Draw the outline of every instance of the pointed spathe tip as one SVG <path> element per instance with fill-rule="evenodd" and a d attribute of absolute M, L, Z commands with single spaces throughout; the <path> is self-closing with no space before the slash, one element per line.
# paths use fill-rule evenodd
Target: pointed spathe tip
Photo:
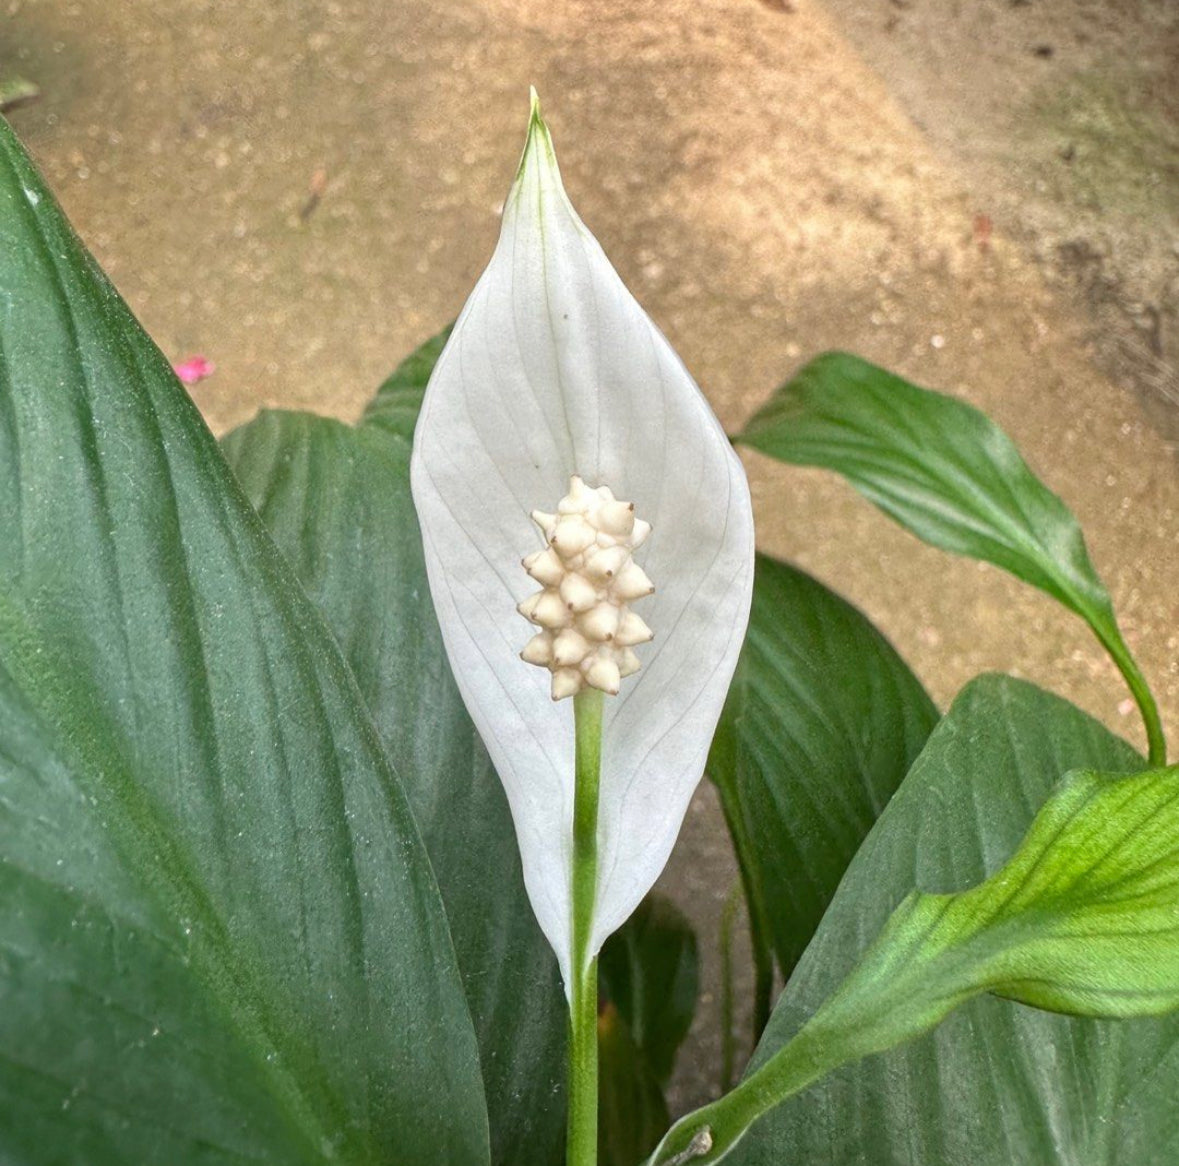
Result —
<path fill-rule="evenodd" d="M 535 87 L 530 85 L 530 114 L 525 144 L 516 177 L 518 183 L 531 162 L 535 161 L 546 167 L 556 169 L 556 159 L 549 130 L 542 114 L 539 96 Z"/>
<path fill-rule="evenodd" d="M 577 232 L 589 235 L 566 196 L 550 130 L 542 114 L 540 103 L 535 87 L 530 87 L 530 116 L 523 150 L 513 183 L 504 205 L 504 228 L 510 231 L 512 223 L 531 222 L 534 230 L 539 219 L 558 216 L 567 226 L 570 221 Z M 550 223 L 549 231 L 558 230 L 555 217 Z"/>

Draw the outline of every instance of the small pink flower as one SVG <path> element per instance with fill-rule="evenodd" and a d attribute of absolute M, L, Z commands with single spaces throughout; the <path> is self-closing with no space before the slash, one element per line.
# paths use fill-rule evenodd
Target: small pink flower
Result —
<path fill-rule="evenodd" d="M 215 364 L 202 355 L 195 355 L 173 365 L 174 371 L 182 383 L 186 385 L 194 385 L 212 374 L 215 370 Z"/>

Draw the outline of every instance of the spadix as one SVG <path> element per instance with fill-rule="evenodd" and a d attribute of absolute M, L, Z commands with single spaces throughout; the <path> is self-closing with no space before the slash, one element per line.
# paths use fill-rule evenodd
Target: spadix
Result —
<path fill-rule="evenodd" d="M 650 525 L 636 518 L 633 504 L 616 500 L 608 485 L 591 489 L 575 474 L 555 514 L 533 511 L 533 519 L 544 536 L 547 548 L 524 558 L 522 567 L 544 588 L 518 605 L 518 612 L 542 629 L 527 642 L 521 654 L 524 661 L 550 669 L 552 699 L 560 700 L 577 694 L 587 686 L 617 696 L 622 678 L 637 672 L 642 664 L 632 647 L 654 638 L 649 626 L 628 607 L 630 603 L 654 593 L 654 586 L 631 557 L 650 533 Z"/>

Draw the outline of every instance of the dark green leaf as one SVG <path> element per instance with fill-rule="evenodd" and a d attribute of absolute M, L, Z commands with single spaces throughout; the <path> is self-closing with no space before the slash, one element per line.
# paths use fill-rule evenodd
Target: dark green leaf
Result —
<path fill-rule="evenodd" d="M 1090 561 L 1079 524 L 1063 502 L 1033 475 L 1010 439 L 982 413 L 963 402 L 919 387 L 851 355 L 831 352 L 810 362 L 757 412 L 736 440 L 787 463 L 828 468 L 845 476 L 857 490 L 917 536 L 942 549 L 992 562 L 1048 593 L 1086 620 L 1123 672 L 1143 712 L 1151 742 L 1152 761 L 1161 766 L 1166 757 L 1155 703 L 1118 629 L 1108 592 Z"/>
<path fill-rule="evenodd" d="M 666 1086 L 672 1074 L 676 1053 L 687 1035 L 695 1010 L 699 980 L 696 936 L 687 918 L 668 900 L 654 893 L 648 895 L 624 926 L 608 939 L 600 954 L 599 973 L 602 993 L 617 1009 L 659 1086 Z"/>
<path fill-rule="evenodd" d="M 1058 787 L 1012 865 L 994 880 L 960 895 L 948 895 L 995 872 L 1017 848 L 1052 788 L 1053 775 L 1076 768 L 1120 773 L 1142 769 L 1131 750 L 1075 708 L 1026 684 L 991 676 L 969 685 L 941 724 L 856 859 L 778 1007 L 755 1064 L 764 1066 L 785 1046 L 803 1079 L 846 1055 L 861 1056 L 933 1023 L 963 996 L 983 987 L 1043 1005 L 1123 1015 L 1175 1005 L 1179 989 L 1175 918 L 1179 907 L 1179 777 L 1174 770 L 1123 778 L 1076 774 Z M 1179 1157 L 1179 1017 L 1117 1021 L 1070 1019 L 984 997 L 959 1008 L 936 1030 L 905 1046 L 841 1068 L 755 1125 L 732 1156 L 733 1163 L 807 1162 L 827 1166 L 856 1162 L 868 1166 L 998 1166 L 1015 1162 L 1093 1166 L 1161 1166 Z M 852 971 L 897 906 L 900 911 L 852 979 L 830 1002 L 841 1032 L 816 1041 L 820 1020 L 798 1044 L 787 1045 Z M 926 912 L 934 929 L 912 947 L 910 925 Z M 955 923 L 967 925 L 931 960 L 924 962 Z M 1148 994 L 1109 993 L 1119 987 Z"/>
<path fill-rule="evenodd" d="M 492 1162 L 550 1164 L 562 1137 L 566 1005 L 552 952 L 537 926 L 524 889 L 517 846 L 506 797 L 452 680 L 433 612 L 409 484 L 409 443 L 376 425 L 351 426 L 303 414 L 267 412 L 223 440 L 225 452 L 267 526 L 334 631 L 406 788 L 442 891 L 479 1043 L 492 1133 Z"/>
<path fill-rule="evenodd" d="M 861 613 L 803 572 L 763 556 L 758 557 L 749 632 L 709 758 L 709 774 L 718 785 L 740 856 L 747 893 L 787 976 L 806 946 L 856 850 L 918 754 L 937 719 L 937 710 L 904 662 Z"/>
<path fill-rule="evenodd" d="M 785 462 L 830 468 L 846 476 L 859 491 L 918 536 L 946 550 L 991 561 L 1049 593 L 1082 615 L 1093 611 L 1112 618 L 1109 595 L 1090 562 L 1078 523 L 1062 502 L 1033 475 L 1011 441 L 982 413 L 959 400 L 921 388 L 847 353 L 829 353 L 809 363 L 753 416 L 737 440 Z"/>
<path fill-rule="evenodd" d="M 78 243 L 22 150 L 0 122 L 0 1160 L 10 1164 L 455 1163 L 487 1162 L 487 1129 L 477 1051 L 438 891 L 407 803 L 330 633 L 263 529 L 173 373 Z"/>
<path fill-rule="evenodd" d="M 453 325 L 449 325 L 422 344 L 394 370 L 382 385 L 366 409 L 363 420 L 411 441 L 427 383 L 439 356 L 450 335 Z"/>
<path fill-rule="evenodd" d="M 600 1082 L 598 1148 L 599 1166 L 638 1166 L 657 1144 L 671 1122 L 662 1090 L 643 1052 L 635 1043 L 628 1026 L 613 1004 L 606 1004 L 599 1016 L 598 1029 Z"/>

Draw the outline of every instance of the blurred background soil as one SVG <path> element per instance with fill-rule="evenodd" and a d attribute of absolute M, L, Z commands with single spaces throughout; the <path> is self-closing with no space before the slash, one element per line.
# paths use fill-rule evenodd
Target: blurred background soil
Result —
<path fill-rule="evenodd" d="M 727 426 L 735 427 L 797 366 L 824 349 L 843 347 L 986 409 L 1081 519 L 1130 641 L 1159 695 L 1171 735 L 1179 731 L 1179 5 L 1165 0 L 475 0 L 241 0 L 0 0 L 0 83 L 24 77 L 42 93 L 9 113 L 84 239 L 171 359 L 203 353 L 217 371 L 191 391 L 218 433 L 273 405 L 354 417 L 395 362 L 454 316 L 489 256 L 522 140 L 530 82 L 540 89 L 572 197 L 627 282 L 693 370 Z M 1078 621 L 996 570 L 929 551 L 881 517 L 836 479 L 748 458 L 762 547 L 813 571 L 876 619 L 944 707 L 967 678 L 987 668 L 1008 671 L 1058 690 L 1141 745 L 1142 734 L 1115 671 Z M 715 797 L 703 785 L 662 885 L 697 922 L 705 963 L 704 998 L 672 1099 L 681 1109 L 712 1094 L 719 1075 L 717 922 L 736 873 Z M 749 983 L 739 940 L 739 994 Z"/>

